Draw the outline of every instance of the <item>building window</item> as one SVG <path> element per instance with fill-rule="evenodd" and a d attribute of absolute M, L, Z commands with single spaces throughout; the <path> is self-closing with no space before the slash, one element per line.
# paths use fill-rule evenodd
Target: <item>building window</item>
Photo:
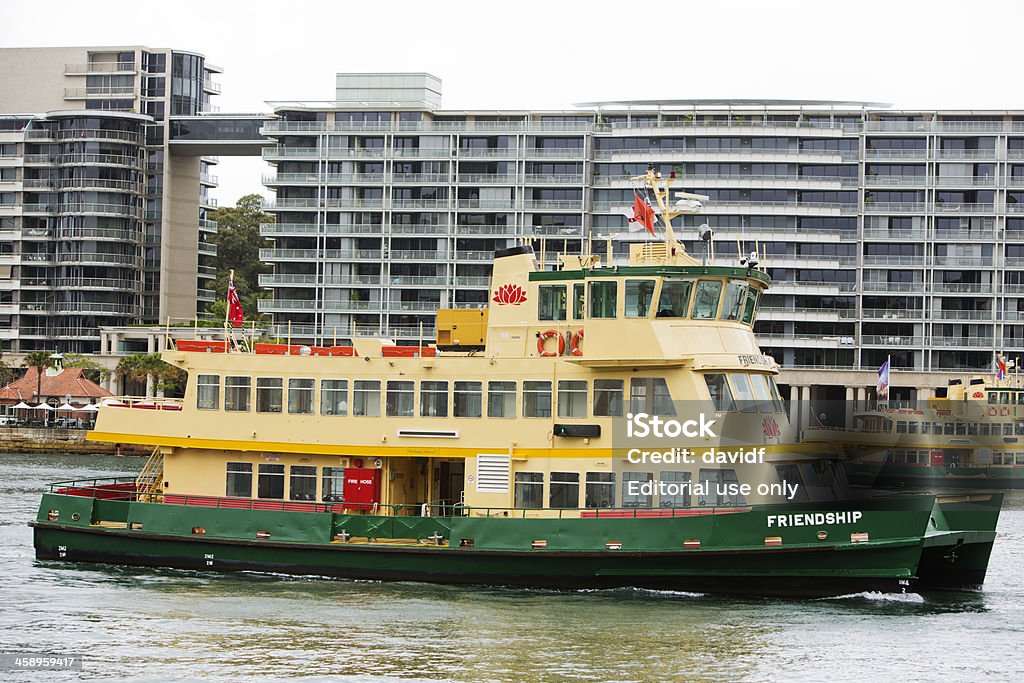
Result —
<path fill-rule="evenodd" d="M 523 382 L 523 417 L 551 417 L 551 381 L 532 381 L 528 380 Z"/>
<path fill-rule="evenodd" d="M 386 416 L 392 416 L 411 417 L 414 413 L 414 381 L 387 381 L 386 404 Z"/>
<path fill-rule="evenodd" d="M 543 507 L 543 483 L 544 477 L 543 473 L 527 472 L 517 472 L 515 476 L 514 496 L 515 500 L 514 504 L 516 508 L 539 509 Z"/>
<path fill-rule="evenodd" d="M 322 500 L 325 502 L 343 502 L 344 480 L 344 474 L 345 468 L 339 467 L 324 467 L 322 470 Z"/>
<path fill-rule="evenodd" d="M 347 415 L 348 409 L 347 395 L 348 391 L 348 380 L 322 380 L 321 385 L 321 407 L 320 411 L 322 415 L 328 415 L 343 416 Z"/>
<path fill-rule="evenodd" d="M 280 378 L 257 378 L 256 387 L 256 411 L 259 413 L 280 413 L 282 410 L 283 392 L 283 380 Z"/>
<path fill-rule="evenodd" d="M 381 384 L 380 380 L 355 380 L 353 387 L 353 407 L 352 412 L 353 416 L 360 416 L 375 417 L 380 416 L 381 388 Z"/>
<path fill-rule="evenodd" d="M 240 376 L 227 376 L 225 379 L 225 398 L 224 407 L 226 411 L 246 412 L 250 410 L 251 392 L 251 378 Z"/>
<path fill-rule="evenodd" d="M 587 414 L 588 385 L 586 380 L 558 380 L 558 418 L 585 418 Z"/>
<path fill-rule="evenodd" d="M 590 313 L 590 318 L 604 319 L 615 318 L 617 309 L 617 287 L 618 283 L 615 281 L 594 281 L 589 283 Z"/>
<path fill-rule="evenodd" d="M 615 506 L 615 472 L 586 472 L 585 508 L 610 508 Z"/>
<path fill-rule="evenodd" d="M 670 416 L 677 415 L 665 378 L 655 378 L 633 377 L 631 381 L 631 398 L 630 411 L 635 414 L 644 413 L 651 415 Z"/>
<path fill-rule="evenodd" d="M 655 286 L 655 280 L 625 280 L 625 318 L 648 318 Z"/>
<path fill-rule="evenodd" d="M 566 309 L 567 305 L 565 285 L 539 285 L 538 308 L 538 320 L 553 321 L 557 321 L 566 320 Z"/>
<path fill-rule="evenodd" d="M 470 417 L 479 418 L 482 414 L 482 382 L 476 381 L 455 381 L 454 390 L 453 417 Z M 514 401 L 514 387 L 513 389 L 513 403 Z"/>
<path fill-rule="evenodd" d="M 579 507 L 579 473 L 571 472 L 551 472 L 549 495 L 549 508 L 565 508 L 574 509 Z"/>
<path fill-rule="evenodd" d="M 291 500 L 299 500 L 312 501 L 316 500 L 316 480 L 317 468 L 314 466 L 291 466 L 290 471 L 290 475 L 289 496 Z"/>
<path fill-rule="evenodd" d="M 659 499 L 659 508 L 685 508 L 690 507 L 691 495 L 691 482 L 692 476 L 691 472 L 675 471 L 662 471 L 659 478 L 662 483 Z"/>
<path fill-rule="evenodd" d="M 258 467 L 258 493 L 257 497 L 263 499 L 284 499 L 284 492 L 285 466 L 282 464 L 260 464 Z"/>
<path fill-rule="evenodd" d="M 227 462 L 226 492 L 226 496 L 231 497 L 241 497 L 250 498 L 252 495 L 252 464 L 240 462 Z"/>
<path fill-rule="evenodd" d="M 201 410 L 219 410 L 220 406 L 220 375 L 198 375 L 197 380 L 197 408 Z"/>
<path fill-rule="evenodd" d="M 315 380 L 311 379 L 289 379 L 288 392 L 288 412 L 294 414 L 313 414 Z"/>
<path fill-rule="evenodd" d="M 594 416 L 612 416 L 621 417 L 623 414 L 624 380 L 596 379 L 594 383 L 594 405 L 593 412 Z"/>
<path fill-rule="evenodd" d="M 427 381 L 425 380 L 421 382 L 420 403 L 420 415 L 424 417 L 448 417 L 448 381 Z"/>
<path fill-rule="evenodd" d="M 516 381 L 489 381 L 488 386 L 488 417 L 497 418 L 516 418 Z"/>
<path fill-rule="evenodd" d="M 648 493 L 641 493 L 641 485 L 653 481 L 653 472 L 624 472 L 622 480 L 622 507 L 631 508 L 648 508 L 652 507 L 652 494 Z"/>

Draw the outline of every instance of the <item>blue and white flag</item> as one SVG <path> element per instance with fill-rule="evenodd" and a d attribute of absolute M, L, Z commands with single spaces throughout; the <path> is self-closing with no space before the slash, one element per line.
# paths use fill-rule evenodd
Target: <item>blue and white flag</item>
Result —
<path fill-rule="evenodd" d="M 890 362 L 891 358 L 887 358 L 887 359 L 878 370 L 877 393 L 878 399 L 888 399 L 889 394 L 890 372 Z"/>

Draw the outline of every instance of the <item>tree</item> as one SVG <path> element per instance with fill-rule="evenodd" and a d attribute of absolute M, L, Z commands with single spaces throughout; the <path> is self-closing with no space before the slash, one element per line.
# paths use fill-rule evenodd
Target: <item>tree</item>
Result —
<path fill-rule="evenodd" d="M 5 386 L 14 381 L 16 375 L 15 370 L 8 365 L 6 361 L 3 360 L 2 355 L 2 351 L 0 351 L 0 386 Z"/>
<path fill-rule="evenodd" d="M 218 209 L 211 214 L 211 219 L 217 222 L 218 230 L 212 241 L 217 246 L 215 291 L 219 294 L 225 294 L 230 270 L 235 269 L 235 285 L 240 298 L 244 300 L 248 296 L 259 292 L 258 274 L 270 272 L 270 268 L 259 260 L 259 249 L 270 246 L 270 241 L 260 234 L 259 224 L 273 222 L 274 217 L 262 211 L 263 196 L 256 194 L 249 194 L 240 198 L 234 207 L 225 207 Z"/>
<path fill-rule="evenodd" d="M 178 395 L 183 393 L 184 383 L 187 376 L 186 372 L 165 362 L 157 352 L 150 354 L 133 354 L 123 357 L 119 362 L 115 372 L 118 377 L 129 382 L 147 383 L 151 376 L 155 385 L 160 390 Z"/>
<path fill-rule="evenodd" d="M 50 351 L 44 351 L 40 350 L 31 352 L 26 355 L 23 361 L 23 366 L 27 368 L 36 368 L 38 372 L 37 383 L 36 400 L 41 403 L 43 399 L 41 393 L 41 381 L 44 371 L 48 368 L 53 367 L 53 362 Z"/>
<path fill-rule="evenodd" d="M 111 371 L 102 365 L 85 355 L 69 353 L 65 355 L 63 364 L 65 368 L 82 368 L 86 377 L 95 382 L 101 381 L 107 378 L 111 375 Z"/>

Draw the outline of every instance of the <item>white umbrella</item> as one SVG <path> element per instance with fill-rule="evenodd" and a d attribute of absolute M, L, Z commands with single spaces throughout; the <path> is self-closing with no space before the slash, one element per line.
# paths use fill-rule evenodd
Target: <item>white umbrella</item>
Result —
<path fill-rule="evenodd" d="M 56 410 L 59 411 L 75 411 L 79 409 L 66 402 L 66 403 L 60 405 Z"/>
<path fill-rule="evenodd" d="M 92 412 L 96 412 L 100 409 L 96 405 L 92 404 L 87 404 L 79 409 L 81 411 Z"/>
<path fill-rule="evenodd" d="M 23 401 L 18 403 L 13 406 L 13 409 L 29 409 L 33 408 Z"/>
<path fill-rule="evenodd" d="M 39 405 L 29 407 L 29 409 L 34 410 L 45 410 L 47 411 L 52 410 L 56 410 L 51 406 L 44 403 L 37 404 Z"/>

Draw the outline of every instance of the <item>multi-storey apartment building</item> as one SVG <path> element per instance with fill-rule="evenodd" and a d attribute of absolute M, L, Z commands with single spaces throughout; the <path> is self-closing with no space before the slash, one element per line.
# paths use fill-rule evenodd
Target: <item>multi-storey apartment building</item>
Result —
<path fill-rule="evenodd" d="M 264 132 L 278 143 L 263 154 L 278 170 L 264 182 L 278 194 L 268 207 L 278 221 L 263 230 L 276 244 L 261 256 L 275 267 L 261 282 L 275 294 L 263 307 L 279 323 L 291 322 L 293 334 L 329 338 L 377 331 L 408 339 L 433 334 L 433 309 L 438 306 L 477 307 L 487 302 L 490 253 L 530 237 L 551 266 L 562 251 L 606 253 L 609 238 L 616 255 L 625 255 L 630 235 L 622 208 L 632 204 L 634 182 L 651 164 L 664 174 L 675 172 L 682 188 L 711 196 L 702 216 L 686 217 L 679 229 L 692 253 L 702 253 L 696 227 L 706 221 L 715 229 L 714 261 L 729 262 L 757 249 L 775 284 L 762 303 L 758 330 L 763 347 L 804 384 L 835 384 L 834 398 L 856 398 L 852 388 L 873 385 L 873 372 L 890 355 L 894 369 L 917 372 L 912 383 L 923 389 L 952 372 L 989 370 L 998 351 L 1013 357 L 1024 347 L 1024 208 L 1024 111 L 898 111 L 871 103 L 760 101 L 666 101 L 593 103 L 562 111 L 453 111 L 440 108 L 440 81 L 426 74 L 339 74 L 335 102 L 279 104 Z M 799 369 L 827 371 L 833 382 L 809 382 Z"/>
<path fill-rule="evenodd" d="M 209 98 L 220 90 L 210 77 L 221 70 L 207 63 L 202 55 L 168 49 L 125 46 L 99 47 L 0 49 L 0 340 L 4 349 L 16 351 L 39 349 L 83 352 L 100 350 L 100 327 L 192 317 L 214 297 L 205 283 L 214 276 L 213 249 L 205 240 L 217 228 L 206 216 L 215 204 L 207 194 L 216 182 L 210 171 L 216 160 L 196 154 L 171 156 L 169 144 L 179 123 L 210 109 Z"/>

